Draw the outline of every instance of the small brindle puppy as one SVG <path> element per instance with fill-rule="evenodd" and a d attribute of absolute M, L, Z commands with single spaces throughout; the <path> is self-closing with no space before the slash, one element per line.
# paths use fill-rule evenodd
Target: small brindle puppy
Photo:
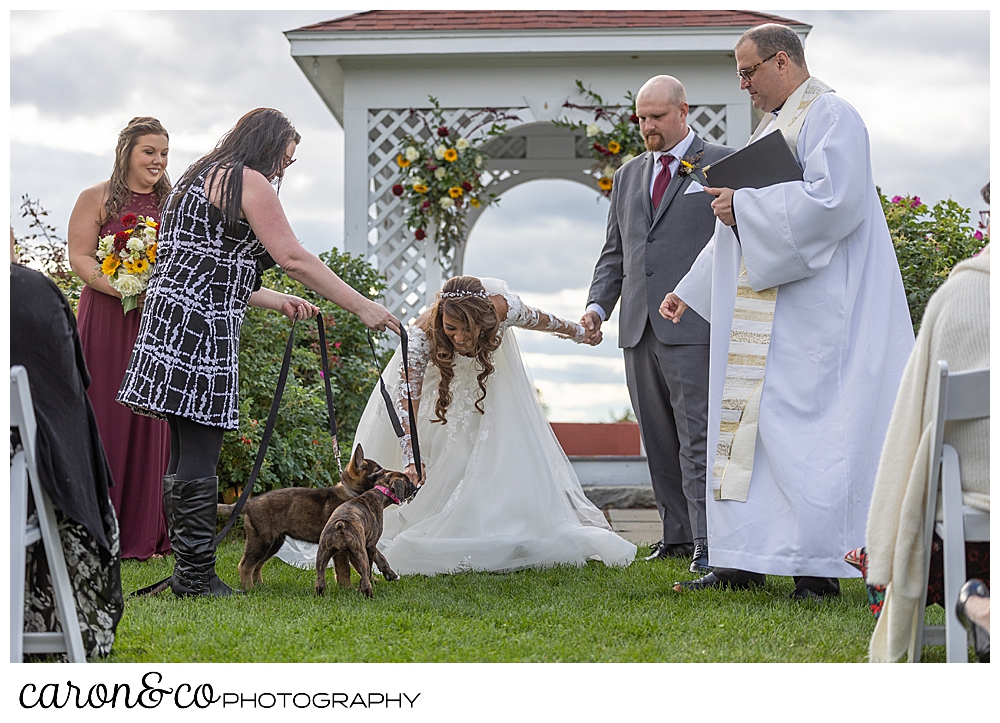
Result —
<path fill-rule="evenodd" d="M 262 582 L 261 570 L 265 562 L 278 552 L 286 536 L 313 543 L 318 542 L 324 526 L 331 515 L 340 505 L 371 489 L 388 476 L 398 474 L 384 469 L 373 460 L 365 459 L 362 447 L 358 445 L 347 467 L 343 472 L 341 483 L 329 488 L 286 488 L 269 491 L 259 496 L 249 498 L 242 510 L 246 539 L 244 550 L 238 567 L 242 588 L 249 591 L 255 583 Z M 234 506 L 220 504 L 217 511 L 220 516 L 229 516 Z"/>
<path fill-rule="evenodd" d="M 392 478 L 344 504 L 333 513 L 320 535 L 316 561 L 317 579 L 315 587 L 316 595 L 322 595 L 326 587 L 326 570 L 329 560 L 333 557 L 337 582 L 341 586 L 351 588 L 350 565 L 354 566 L 360 576 L 360 592 L 367 597 L 372 598 L 371 568 L 373 561 L 387 581 L 398 580 L 398 575 L 391 570 L 387 561 L 376 545 L 383 531 L 383 509 L 391 504 L 399 504 L 416 493 L 417 489 L 403 473 L 390 473 Z"/>

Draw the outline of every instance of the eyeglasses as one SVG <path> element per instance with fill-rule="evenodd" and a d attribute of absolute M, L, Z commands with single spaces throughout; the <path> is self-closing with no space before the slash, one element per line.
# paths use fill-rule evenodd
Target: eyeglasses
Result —
<path fill-rule="evenodd" d="M 772 55 L 745 69 L 736 71 L 738 76 L 743 82 L 750 83 L 753 75 L 760 66 L 772 59 L 781 51 L 777 51 Z"/>
<path fill-rule="evenodd" d="M 283 160 L 283 168 L 287 169 L 290 166 L 298 159 L 285 157 Z"/>

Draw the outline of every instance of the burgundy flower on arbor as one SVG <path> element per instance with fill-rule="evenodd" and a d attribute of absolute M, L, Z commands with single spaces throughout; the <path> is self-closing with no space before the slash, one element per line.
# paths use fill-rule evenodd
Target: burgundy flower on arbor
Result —
<path fill-rule="evenodd" d="M 397 196 L 401 196 L 404 192 L 404 187 L 400 184 L 395 184 L 392 188 L 393 195 Z"/>
<path fill-rule="evenodd" d="M 427 200 L 422 203 L 421 208 L 425 209 L 429 208 L 431 204 L 429 200 Z"/>
<path fill-rule="evenodd" d="M 429 161 L 426 165 L 426 167 L 429 171 L 433 171 L 437 169 L 437 165 Z"/>
<path fill-rule="evenodd" d="M 459 197 L 455 199 L 455 206 L 460 208 L 461 207 L 463 203 L 463 197 Z"/>
<path fill-rule="evenodd" d="M 132 213 L 127 213 L 121 217 L 120 221 L 123 226 L 127 228 L 130 228 L 135 226 L 138 220 L 136 214 Z"/>
<path fill-rule="evenodd" d="M 443 137 L 447 137 L 449 134 L 449 130 L 446 126 L 442 126 L 437 129 L 438 136 Z"/>
<path fill-rule="evenodd" d="M 415 232 L 415 238 L 418 240 L 423 240 L 426 236 L 424 229 L 422 229 L 418 228 Z"/>
<path fill-rule="evenodd" d="M 639 118 L 635 113 L 631 114 L 629 119 L 631 123 L 636 124 L 640 123 L 639 122 Z"/>
<path fill-rule="evenodd" d="M 467 181 L 463 181 L 461 185 L 464 191 L 467 192 L 471 191 L 473 187 L 472 184 Z"/>

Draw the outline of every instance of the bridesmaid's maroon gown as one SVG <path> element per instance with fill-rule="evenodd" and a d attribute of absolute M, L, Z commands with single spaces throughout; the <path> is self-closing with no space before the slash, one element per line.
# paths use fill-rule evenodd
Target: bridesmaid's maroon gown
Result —
<path fill-rule="evenodd" d="M 115 401 L 138 333 L 140 318 L 139 309 L 123 313 L 122 300 L 87 287 L 82 290 L 78 311 L 79 334 L 91 380 L 88 391 L 114 482 L 109 492 L 120 526 L 121 557 L 145 560 L 153 555 L 170 553 L 168 530 L 162 500 L 162 479 L 169 461 L 170 441 L 167 422 L 134 414 L 131 410 Z M 119 213 L 119 218 L 129 212 L 161 220 L 155 194 L 133 194 L 132 201 Z M 122 230 L 120 219 L 111 219 L 100 230 L 100 237 Z"/>

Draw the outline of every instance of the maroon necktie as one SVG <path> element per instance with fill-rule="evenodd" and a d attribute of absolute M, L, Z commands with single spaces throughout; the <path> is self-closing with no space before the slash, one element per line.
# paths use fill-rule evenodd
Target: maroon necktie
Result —
<path fill-rule="evenodd" d="M 659 159 L 663 167 L 661 172 L 654 180 L 651 199 L 654 212 L 658 208 L 666 189 L 671 179 L 671 173 L 668 165 L 675 159 L 671 154 L 663 154 Z"/>

